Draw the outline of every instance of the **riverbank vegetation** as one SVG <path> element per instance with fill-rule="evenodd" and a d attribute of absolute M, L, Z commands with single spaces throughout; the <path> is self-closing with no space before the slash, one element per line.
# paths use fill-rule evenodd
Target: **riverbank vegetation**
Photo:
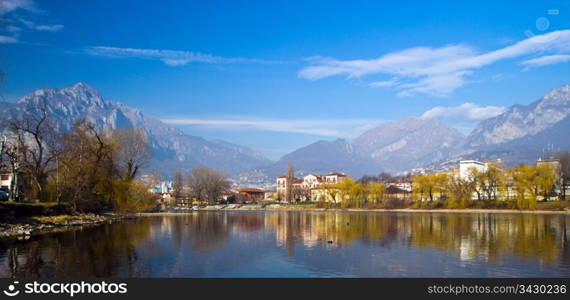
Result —
<path fill-rule="evenodd" d="M 148 137 L 143 129 L 129 127 L 120 129 L 102 129 L 90 120 L 80 120 L 70 129 L 63 128 L 55 115 L 49 112 L 45 103 L 39 103 L 29 107 L 26 113 L 18 115 L 1 125 L 6 135 L 2 145 L 0 164 L 4 173 L 10 174 L 11 182 L 8 192 L 10 202 L 35 203 L 52 203 L 70 205 L 72 212 L 81 213 L 112 211 L 140 211 L 150 209 L 153 205 L 152 196 L 145 185 L 136 179 L 141 169 L 148 163 L 150 158 Z"/>
<path fill-rule="evenodd" d="M 493 209 L 564 210 L 570 208 L 570 202 L 566 198 L 566 190 L 570 181 L 570 155 L 567 151 L 557 155 L 556 163 L 546 162 L 537 164 L 536 166 L 524 165 L 508 168 L 496 162 L 488 162 L 484 171 L 473 168 L 468 170 L 467 174 L 460 174 L 459 169 L 455 169 L 450 172 L 419 174 L 411 177 L 409 183 L 409 190 L 394 187 L 392 177 L 387 174 L 382 174 L 378 176 L 365 176 L 357 182 L 349 178 L 345 179 L 338 184 L 324 184 L 319 188 L 324 191 L 315 199 L 317 208 L 367 208 L 390 209 L 410 208 L 433 209 Z"/>

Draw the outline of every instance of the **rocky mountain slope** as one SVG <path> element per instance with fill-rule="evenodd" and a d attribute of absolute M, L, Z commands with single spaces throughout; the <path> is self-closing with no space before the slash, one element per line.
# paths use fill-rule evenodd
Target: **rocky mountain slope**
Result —
<path fill-rule="evenodd" d="M 0 120 L 6 120 L 22 114 L 30 113 L 34 108 L 46 102 L 49 113 L 58 122 L 60 130 L 69 130 L 78 119 L 85 118 L 96 124 L 100 128 L 121 128 L 127 126 L 139 127 L 145 129 L 150 139 L 153 159 L 149 170 L 154 169 L 165 175 L 171 175 L 177 170 L 186 170 L 199 165 L 206 165 L 221 169 L 233 175 L 254 168 L 272 163 L 260 154 L 246 147 L 237 145 L 222 141 L 209 141 L 199 137 L 189 135 L 176 128 L 170 126 L 151 116 L 144 114 L 140 110 L 109 100 L 103 99 L 97 90 L 84 83 L 78 83 L 72 86 L 59 89 L 44 88 L 34 91 L 26 95 L 15 103 L 2 103 L 0 111 Z"/>
<path fill-rule="evenodd" d="M 564 150 L 570 150 L 570 84 L 552 90 L 540 99 L 528 105 L 514 105 L 510 107 L 502 114 L 480 122 L 467 138 L 466 142 L 457 156 L 464 157 L 473 157 L 483 160 L 500 158 L 508 165 L 532 162 L 541 156 Z"/>
<path fill-rule="evenodd" d="M 502 114 L 492 118 L 480 122 L 468 137 L 465 146 L 469 148 L 474 148 L 491 145 L 498 145 L 519 139 L 528 138 L 539 135 L 544 135 L 545 132 L 569 116 L 570 116 L 570 84 L 553 90 L 540 99 L 528 105 L 514 105 L 509 108 Z M 559 138 L 552 136 L 553 143 Z"/>
<path fill-rule="evenodd" d="M 264 168 L 263 172 L 271 177 L 281 175 L 287 168 L 288 163 L 292 163 L 298 174 L 305 174 L 313 172 L 324 173 L 335 171 L 344 172 L 356 178 L 366 174 L 377 174 L 383 171 L 398 172 L 424 166 L 446 158 L 464 142 L 465 136 L 458 131 L 435 119 L 406 118 L 396 122 L 385 123 L 362 134 L 351 142 L 340 139 L 333 141 L 319 141 L 296 150 L 286 155 L 270 167 Z"/>

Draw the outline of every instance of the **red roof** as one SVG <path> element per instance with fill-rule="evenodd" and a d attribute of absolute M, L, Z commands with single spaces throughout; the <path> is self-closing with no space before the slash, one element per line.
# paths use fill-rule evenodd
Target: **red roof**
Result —
<path fill-rule="evenodd" d="M 402 189 L 395 186 L 390 186 L 386 188 L 386 192 L 389 194 L 395 194 L 410 193 L 407 191 Z"/>
<path fill-rule="evenodd" d="M 332 172 L 326 175 L 329 176 L 334 176 L 334 175 L 338 176 L 342 176 L 346 177 L 346 174 L 338 172 Z"/>
<path fill-rule="evenodd" d="M 241 188 L 237 190 L 241 193 L 243 192 L 246 193 L 265 193 L 265 190 L 257 188 Z"/>

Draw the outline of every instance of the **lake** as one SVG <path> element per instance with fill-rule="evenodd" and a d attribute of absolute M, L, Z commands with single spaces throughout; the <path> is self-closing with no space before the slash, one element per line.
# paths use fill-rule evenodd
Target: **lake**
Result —
<path fill-rule="evenodd" d="M 38 277 L 42 278 L 65 277 L 570 277 L 570 245 L 567 234 L 570 215 L 498 214 L 390 213 L 316 212 L 210 212 L 200 211 L 185 215 L 144 217 L 93 227 L 35 237 L 28 240 L 0 244 L 0 277 Z"/>

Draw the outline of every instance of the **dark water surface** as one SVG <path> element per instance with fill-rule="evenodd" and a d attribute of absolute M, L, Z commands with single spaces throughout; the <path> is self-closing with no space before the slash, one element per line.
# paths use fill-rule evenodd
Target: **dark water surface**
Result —
<path fill-rule="evenodd" d="M 570 277 L 570 243 L 568 239 L 568 227 L 570 216 L 557 215 L 503 214 L 452 214 L 346 213 L 331 212 L 315 213 L 289 212 L 195 212 L 188 215 L 144 217 L 101 226 L 32 238 L 31 240 L 0 244 L 0 277 L 259 277 L 529 277 Z"/>

